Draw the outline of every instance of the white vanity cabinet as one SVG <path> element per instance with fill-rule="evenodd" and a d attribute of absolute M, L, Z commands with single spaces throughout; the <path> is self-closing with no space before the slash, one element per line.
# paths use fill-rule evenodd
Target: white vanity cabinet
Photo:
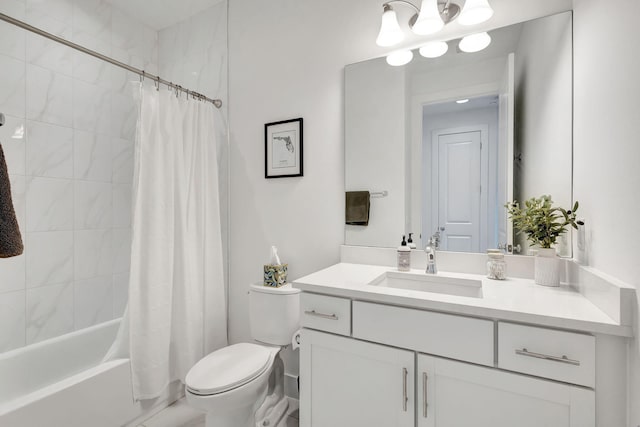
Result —
<path fill-rule="evenodd" d="M 595 427 L 594 357 L 595 353 L 593 336 L 482 319 L 333 297 L 303 293 L 303 327 L 301 347 L 300 427 L 544 427 Z M 549 353 L 546 359 L 532 350 Z M 522 355 L 523 348 L 531 353 Z"/>
<path fill-rule="evenodd" d="M 588 389 L 460 362 L 419 354 L 417 358 L 417 427 L 456 427 L 463 426 L 486 427 L 581 427 L 594 426 L 595 412 L 594 392 Z"/>
<path fill-rule="evenodd" d="M 414 392 L 415 364 L 415 356 L 413 352 L 305 329 L 302 334 L 301 351 L 301 397 L 300 425 L 318 427 L 413 427 L 415 420 Z"/>

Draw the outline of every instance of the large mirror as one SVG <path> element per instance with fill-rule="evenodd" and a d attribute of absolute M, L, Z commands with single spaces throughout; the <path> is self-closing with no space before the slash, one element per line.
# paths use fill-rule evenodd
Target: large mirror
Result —
<path fill-rule="evenodd" d="M 482 253 L 490 248 L 505 248 L 508 252 L 528 254 L 529 249 L 524 238 L 513 234 L 504 206 L 510 200 L 520 201 L 545 194 L 551 195 L 555 204 L 569 208 L 572 199 L 572 12 L 567 12 L 490 31 L 491 44 L 481 52 L 465 53 L 458 48 L 458 40 L 448 40 L 449 50 L 439 58 L 424 58 L 415 51 L 413 61 L 401 67 L 389 66 L 383 57 L 345 66 L 345 191 L 369 191 L 371 195 L 367 225 L 345 225 L 345 243 L 351 245 L 398 247 L 403 234 L 413 233 L 413 240 L 420 249 L 435 232 L 440 232 L 440 250 Z M 569 234 L 559 243 L 559 254 L 571 256 L 571 244 Z"/>

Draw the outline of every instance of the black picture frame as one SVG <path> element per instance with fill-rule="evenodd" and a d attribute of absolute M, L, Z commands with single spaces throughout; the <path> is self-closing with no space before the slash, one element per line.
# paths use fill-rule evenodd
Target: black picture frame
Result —
<path fill-rule="evenodd" d="M 293 119 L 269 123 L 265 123 L 265 179 L 293 177 L 303 177 L 303 117 Z"/>

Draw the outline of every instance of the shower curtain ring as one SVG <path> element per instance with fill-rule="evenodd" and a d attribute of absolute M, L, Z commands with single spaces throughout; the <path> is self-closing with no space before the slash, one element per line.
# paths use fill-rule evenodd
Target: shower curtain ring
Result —
<path fill-rule="evenodd" d="M 142 70 L 142 74 L 140 76 L 140 83 L 144 83 L 145 76 L 145 72 L 146 71 Z"/>
<path fill-rule="evenodd" d="M 159 91 L 160 87 L 160 78 L 158 75 L 156 85 L 156 90 Z"/>

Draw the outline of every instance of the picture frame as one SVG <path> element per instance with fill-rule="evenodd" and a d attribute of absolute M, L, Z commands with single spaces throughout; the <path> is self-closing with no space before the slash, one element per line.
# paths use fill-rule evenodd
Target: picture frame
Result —
<path fill-rule="evenodd" d="M 265 124 L 265 179 L 275 178 L 296 177 L 303 176 L 303 118 L 292 119 Z"/>

